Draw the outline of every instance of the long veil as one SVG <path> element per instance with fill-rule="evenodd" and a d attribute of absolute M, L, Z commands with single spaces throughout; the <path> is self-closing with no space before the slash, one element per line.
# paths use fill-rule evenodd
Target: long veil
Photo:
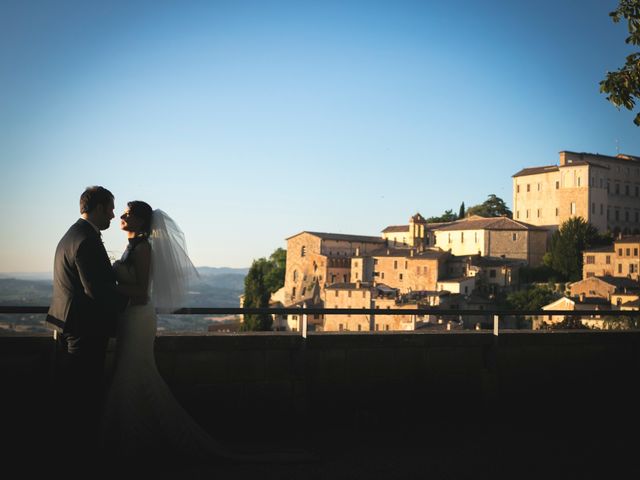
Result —
<path fill-rule="evenodd" d="M 189 286 L 199 275 L 187 253 L 186 244 L 183 232 L 172 218 L 159 208 L 152 212 L 150 241 L 152 249 L 151 262 L 151 302 L 160 313 L 171 313 L 185 306 Z"/>

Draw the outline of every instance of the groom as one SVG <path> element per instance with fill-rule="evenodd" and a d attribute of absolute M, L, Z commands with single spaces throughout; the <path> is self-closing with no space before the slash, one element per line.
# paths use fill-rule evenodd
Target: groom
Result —
<path fill-rule="evenodd" d="M 115 336 L 116 313 L 125 309 L 129 298 L 116 291 L 116 280 L 107 254 L 101 239 L 101 230 L 107 230 L 114 215 L 114 196 L 110 191 L 100 186 L 87 187 L 80 197 L 81 218 L 70 227 L 57 246 L 54 262 L 53 295 L 46 321 L 56 332 L 58 361 L 56 367 L 56 403 L 60 422 L 70 444 L 61 447 L 82 449 L 83 445 L 94 444 L 91 437 L 98 432 L 103 392 L 104 368 L 107 344 L 110 336 Z"/>

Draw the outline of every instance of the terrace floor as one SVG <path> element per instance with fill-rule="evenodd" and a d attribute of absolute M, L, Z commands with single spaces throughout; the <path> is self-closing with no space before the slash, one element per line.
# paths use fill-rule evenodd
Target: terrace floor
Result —
<path fill-rule="evenodd" d="M 221 464 L 214 461 L 210 464 L 198 464 L 175 458 L 158 458 L 139 466 L 122 466 L 113 469 L 109 464 L 93 466 L 81 473 L 77 478 L 131 478 L 160 480 L 217 479 L 412 479 L 459 479 L 498 478 L 521 479 L 615 479 L 640 478 L 640 465 L 636 460 L 638 433 L 638 420 L 631 416 L 628 423 L 620 416 L 580 417 L 567 416 L 565 420 L 541 421 L 540 417 L 525 423 L 511 419 L 492 421 L 488 418 L 472 422 L 462 421 L 444 411 L 416 413 L 417 423 L 381 427 L 363 424 L 338 427 L 308 429 L 305 435 L 282 432 L 276 435 L 254 432 L 251 442 L 235 440 L 228 443 L 241 450 L 250 451 L 266 446 L 271 450 L 303 448 L 317 455 L 317 462 L 295 464 Z M 61 459 L 38 462 L 46 448 L 47 433 L 32 442 L 30 449 L 35 463 L 26 463 L 23 478 L 34 478 L 48 472 L 57 471 L 65 478 L 73 478 L 73 461 Z M 38 444 L 45 448 L 40 453 L 33 448 Z M 432 421 L 424 422 L 430 416 Z"/>

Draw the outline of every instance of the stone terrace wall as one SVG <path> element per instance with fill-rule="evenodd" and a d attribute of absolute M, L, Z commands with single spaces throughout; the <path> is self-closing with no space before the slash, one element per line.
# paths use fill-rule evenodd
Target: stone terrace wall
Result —
<path fill-rule="evenodd" d="M 493 415 L 530 417 L 536 415 L 620 412 L 636 403 L 640 370 L 640 332 L 504 332 L 497 338 L 486 331 L 438 333 L 336 333 L 310 334 L 306 342 L 294 334 L 240 334 L 197 336 L 162 336 L 157 339 L 156 350 L 159 369 L 183 405 L 206 427 L 213 431 L 246 432 L 248 428 L 270 428 L 279 431 L 341 425 L 411 423 L 426 426 L 435 421 L 483 418 Z M 16 415 L 55 414 L 47 411 L 49 368 L 54 342 L 49 337 L 0 337 L 0 372 L 2 383 L 2 412 Z M 114 356 L 110 351 L 109 370 Z"/>

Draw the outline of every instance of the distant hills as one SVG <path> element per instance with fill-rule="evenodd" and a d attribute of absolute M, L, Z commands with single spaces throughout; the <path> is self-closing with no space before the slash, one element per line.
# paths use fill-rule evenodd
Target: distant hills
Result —
<path fill-rule="evenodd" d="M 201 277 L 192 285 L 185 307 L 239 307 L 239 296 L 244 292 L 244 280 L 249 268 L 207 267 L 196 267 Z M 11 306 L 49 306 L 52 294 L 52 273 L 20 273 L 16 274 L 4 273 L 0 275 L 0 305 Z M 176 315 L 160 315 L 158 321 L 158 329 L 166 331 L 206 331 L 210 325 L 217 323 L 218 317 L 222 323 L 228 320 L 228 316 Z M 44 314 L 26 314 L 22 315 L 0 314 L 0 335 L 23 333 L 31 334 L 50 332 L 43 324 Z"/>
<path fill-rule="evenodd" d="M 192 287 L 190 292 L 187 306 L 198 307 L 239 307 L 239 296 L 244 292 L 244 279 L 249 269 L 245 268 L 213 267 L 197 267 L 200 277 Z M 0 273 L 0 305 L 14 305 L 45 306 L 50 303 L 52 291 L 52 273 Z"/>

